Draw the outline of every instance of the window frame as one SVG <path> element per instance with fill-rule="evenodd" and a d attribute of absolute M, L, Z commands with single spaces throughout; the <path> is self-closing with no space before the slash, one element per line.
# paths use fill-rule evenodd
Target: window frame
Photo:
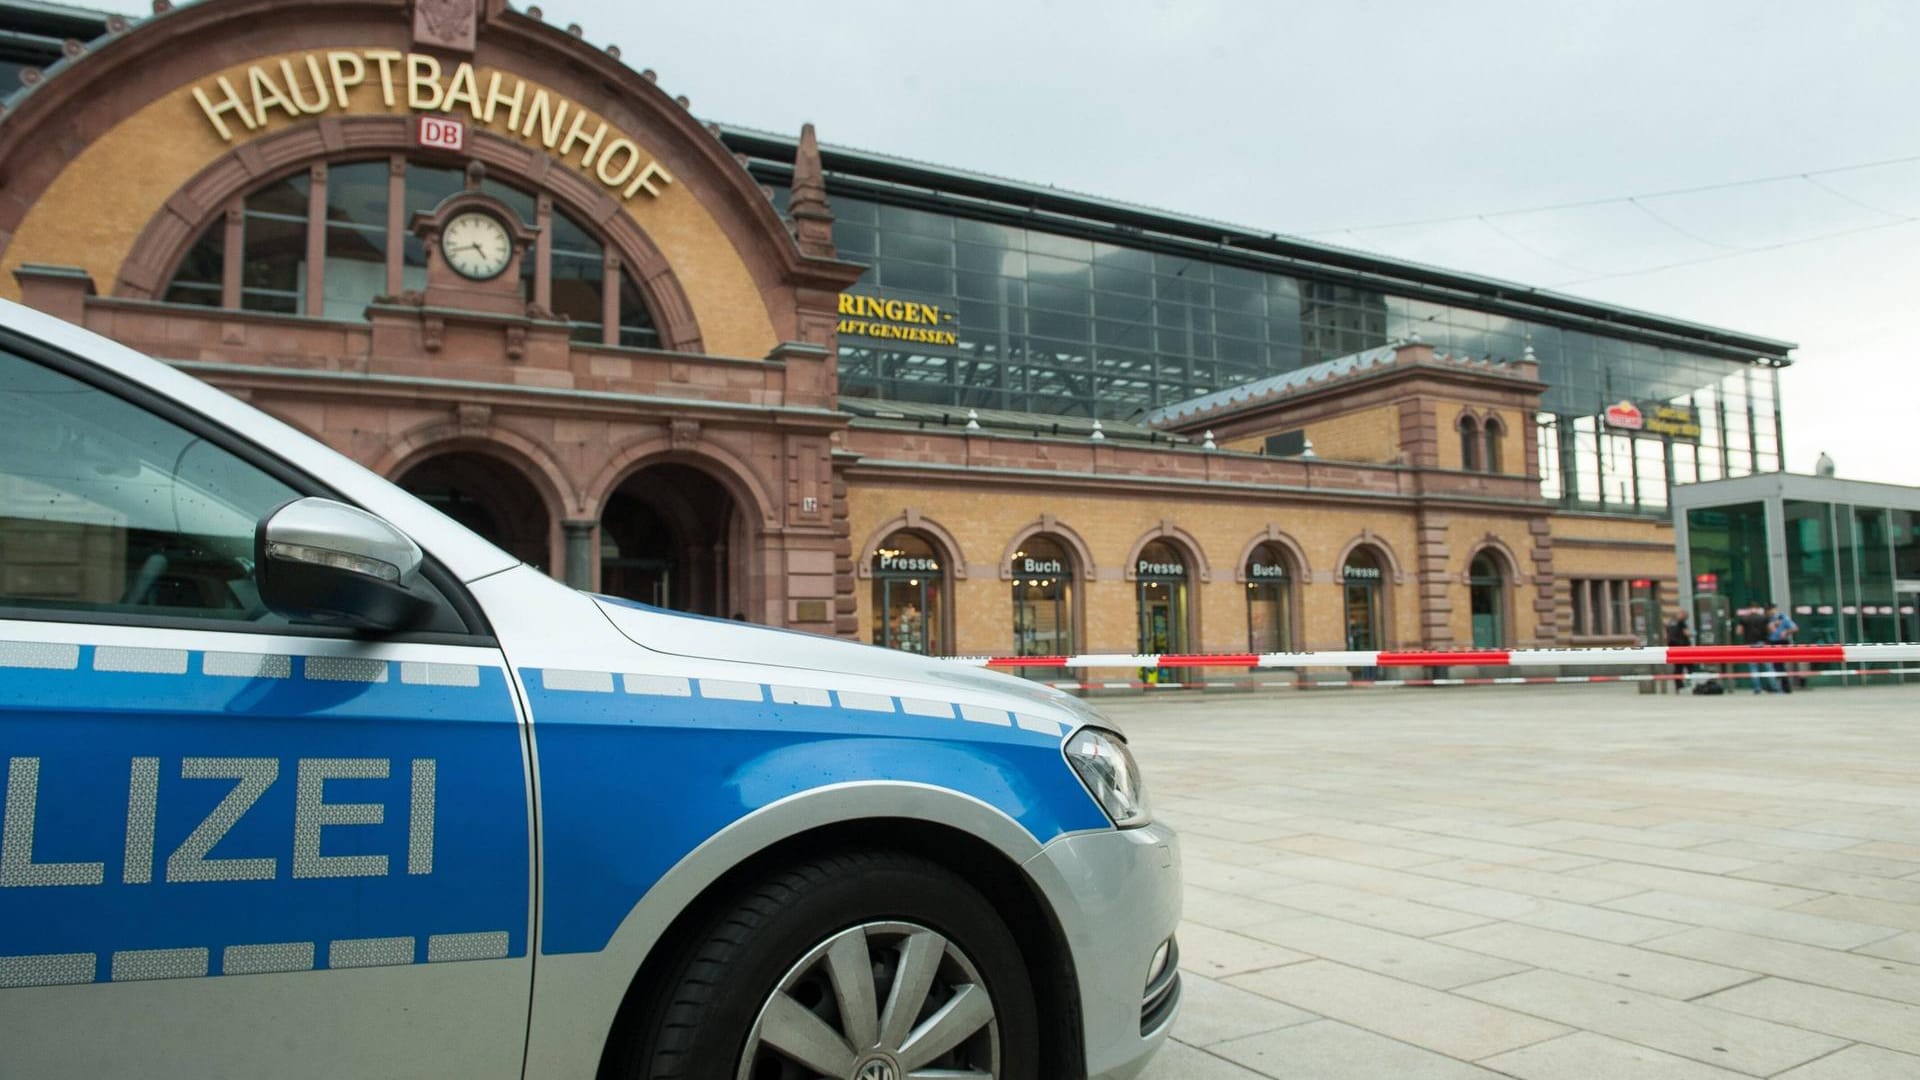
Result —
<path fill-rule="evenodd" d="M 237 458 L 306 497 L 318 496 L 357 506 L 353 500 L 277 454 L 163 394 L 81 357 L 5 326 L 0 326 L 0 350 L 58 373 L 174 425 Z M 182 615 L 146 615 L 135 612 L 34 608 L 8 604 L 0 597 L 0 623 L 31 622 L 104 625 L 331 639 L 365 639 L 369 636 L 350 628 L 301 623 L 265 625 Z M 381 642 L 498 646 L 486 614 L 463 584 L 422 546 L 421 575 L 443 596 L 455 619 L 466 627 L 465 631 L 406 631 L 372 638 Z"/>

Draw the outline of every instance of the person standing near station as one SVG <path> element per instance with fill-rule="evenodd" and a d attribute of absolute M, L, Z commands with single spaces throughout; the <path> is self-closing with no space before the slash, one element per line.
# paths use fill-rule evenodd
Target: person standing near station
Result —
<path fill-rule="evenodd" d="M 1777 610 L 1774 605 L 1767 605 L 1768 624 L 1766 641 L 1771 645 L 1791 645 L 1798 630 L 1797 624 L 1786 612 Z M 1779 674 L 1778 685 L 1781 692 L 1792 693 L 1793 668 L 1790 664 L 1774 663 L 1769 665 L 1770 669 Z"/>
<path fill-rule="evenodd" d="M 1771 619 L 1772 605 L 1763 608 L 1758 606 L 1742 609 L 1738 616 L 1738 628 L 1740 639 L 1747 647 L 1762 648 L 1767 644 Z M 1746 665 L 1752 682 L 1752 688 L 1755 693 L 1772 692 L 1778 689 L 1773 682 L 1770 665 L 1756 661 Z"/>
<path fill-rule="evenodd" d="M 1688 618 L 1685 613 L 1681 613 L 1667 625 L 1666 643 L 1668 647 L 1685 647 L 1693 644 L 1693 638 L 1688 625 Z M 1676 681 L 1676 692 L 1689 684 L 1694 665 L 1688 664 L 1673 665 L 1673 671 L 1678 677 Z"/>

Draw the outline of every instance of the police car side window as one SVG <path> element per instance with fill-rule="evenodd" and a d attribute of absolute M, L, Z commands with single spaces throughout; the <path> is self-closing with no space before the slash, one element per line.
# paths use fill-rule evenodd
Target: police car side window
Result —
<path fill-rule="evenodd" d="M 0 350 L 0 607 L 203 618 L 234 622 L 279 622 L 260 603 L 253 576 L 253 535 L 256 522 L 271 509 L 301 494 L 250 463 L 184 428 L 80 380 Z"/>

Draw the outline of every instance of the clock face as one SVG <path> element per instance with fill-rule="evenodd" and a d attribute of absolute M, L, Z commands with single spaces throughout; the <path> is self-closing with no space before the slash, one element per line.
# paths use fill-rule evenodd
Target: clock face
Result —
<path fill-rule="evenodd" d="M 474 280 L 487 280 L 498 276 L 508 266 L 512 253 L 511 238 L 505 227 L 491 214 L 475 211 L 458 214 L 445 225 L 441 238 L 441 250 L 449 266 L 464 277 Z"/>

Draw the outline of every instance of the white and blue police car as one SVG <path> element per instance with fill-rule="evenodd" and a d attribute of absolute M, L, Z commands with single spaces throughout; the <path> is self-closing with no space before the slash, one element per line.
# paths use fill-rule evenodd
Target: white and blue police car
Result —
<path fill-rule="evenodd" d="M 1178 1004 L 1176 838 L 1152 818 L 1123 738 L 1077 699 L 1008 676 L 800 634 L 685 616 L 577 592 L 524 565 L 340 454 L 200 381 L 53 317 L 0 301 L 0 991 L 0 1077 L 343 1077 L 1047 1080 L 1135 1075 L 1166 1036 Z"/>

